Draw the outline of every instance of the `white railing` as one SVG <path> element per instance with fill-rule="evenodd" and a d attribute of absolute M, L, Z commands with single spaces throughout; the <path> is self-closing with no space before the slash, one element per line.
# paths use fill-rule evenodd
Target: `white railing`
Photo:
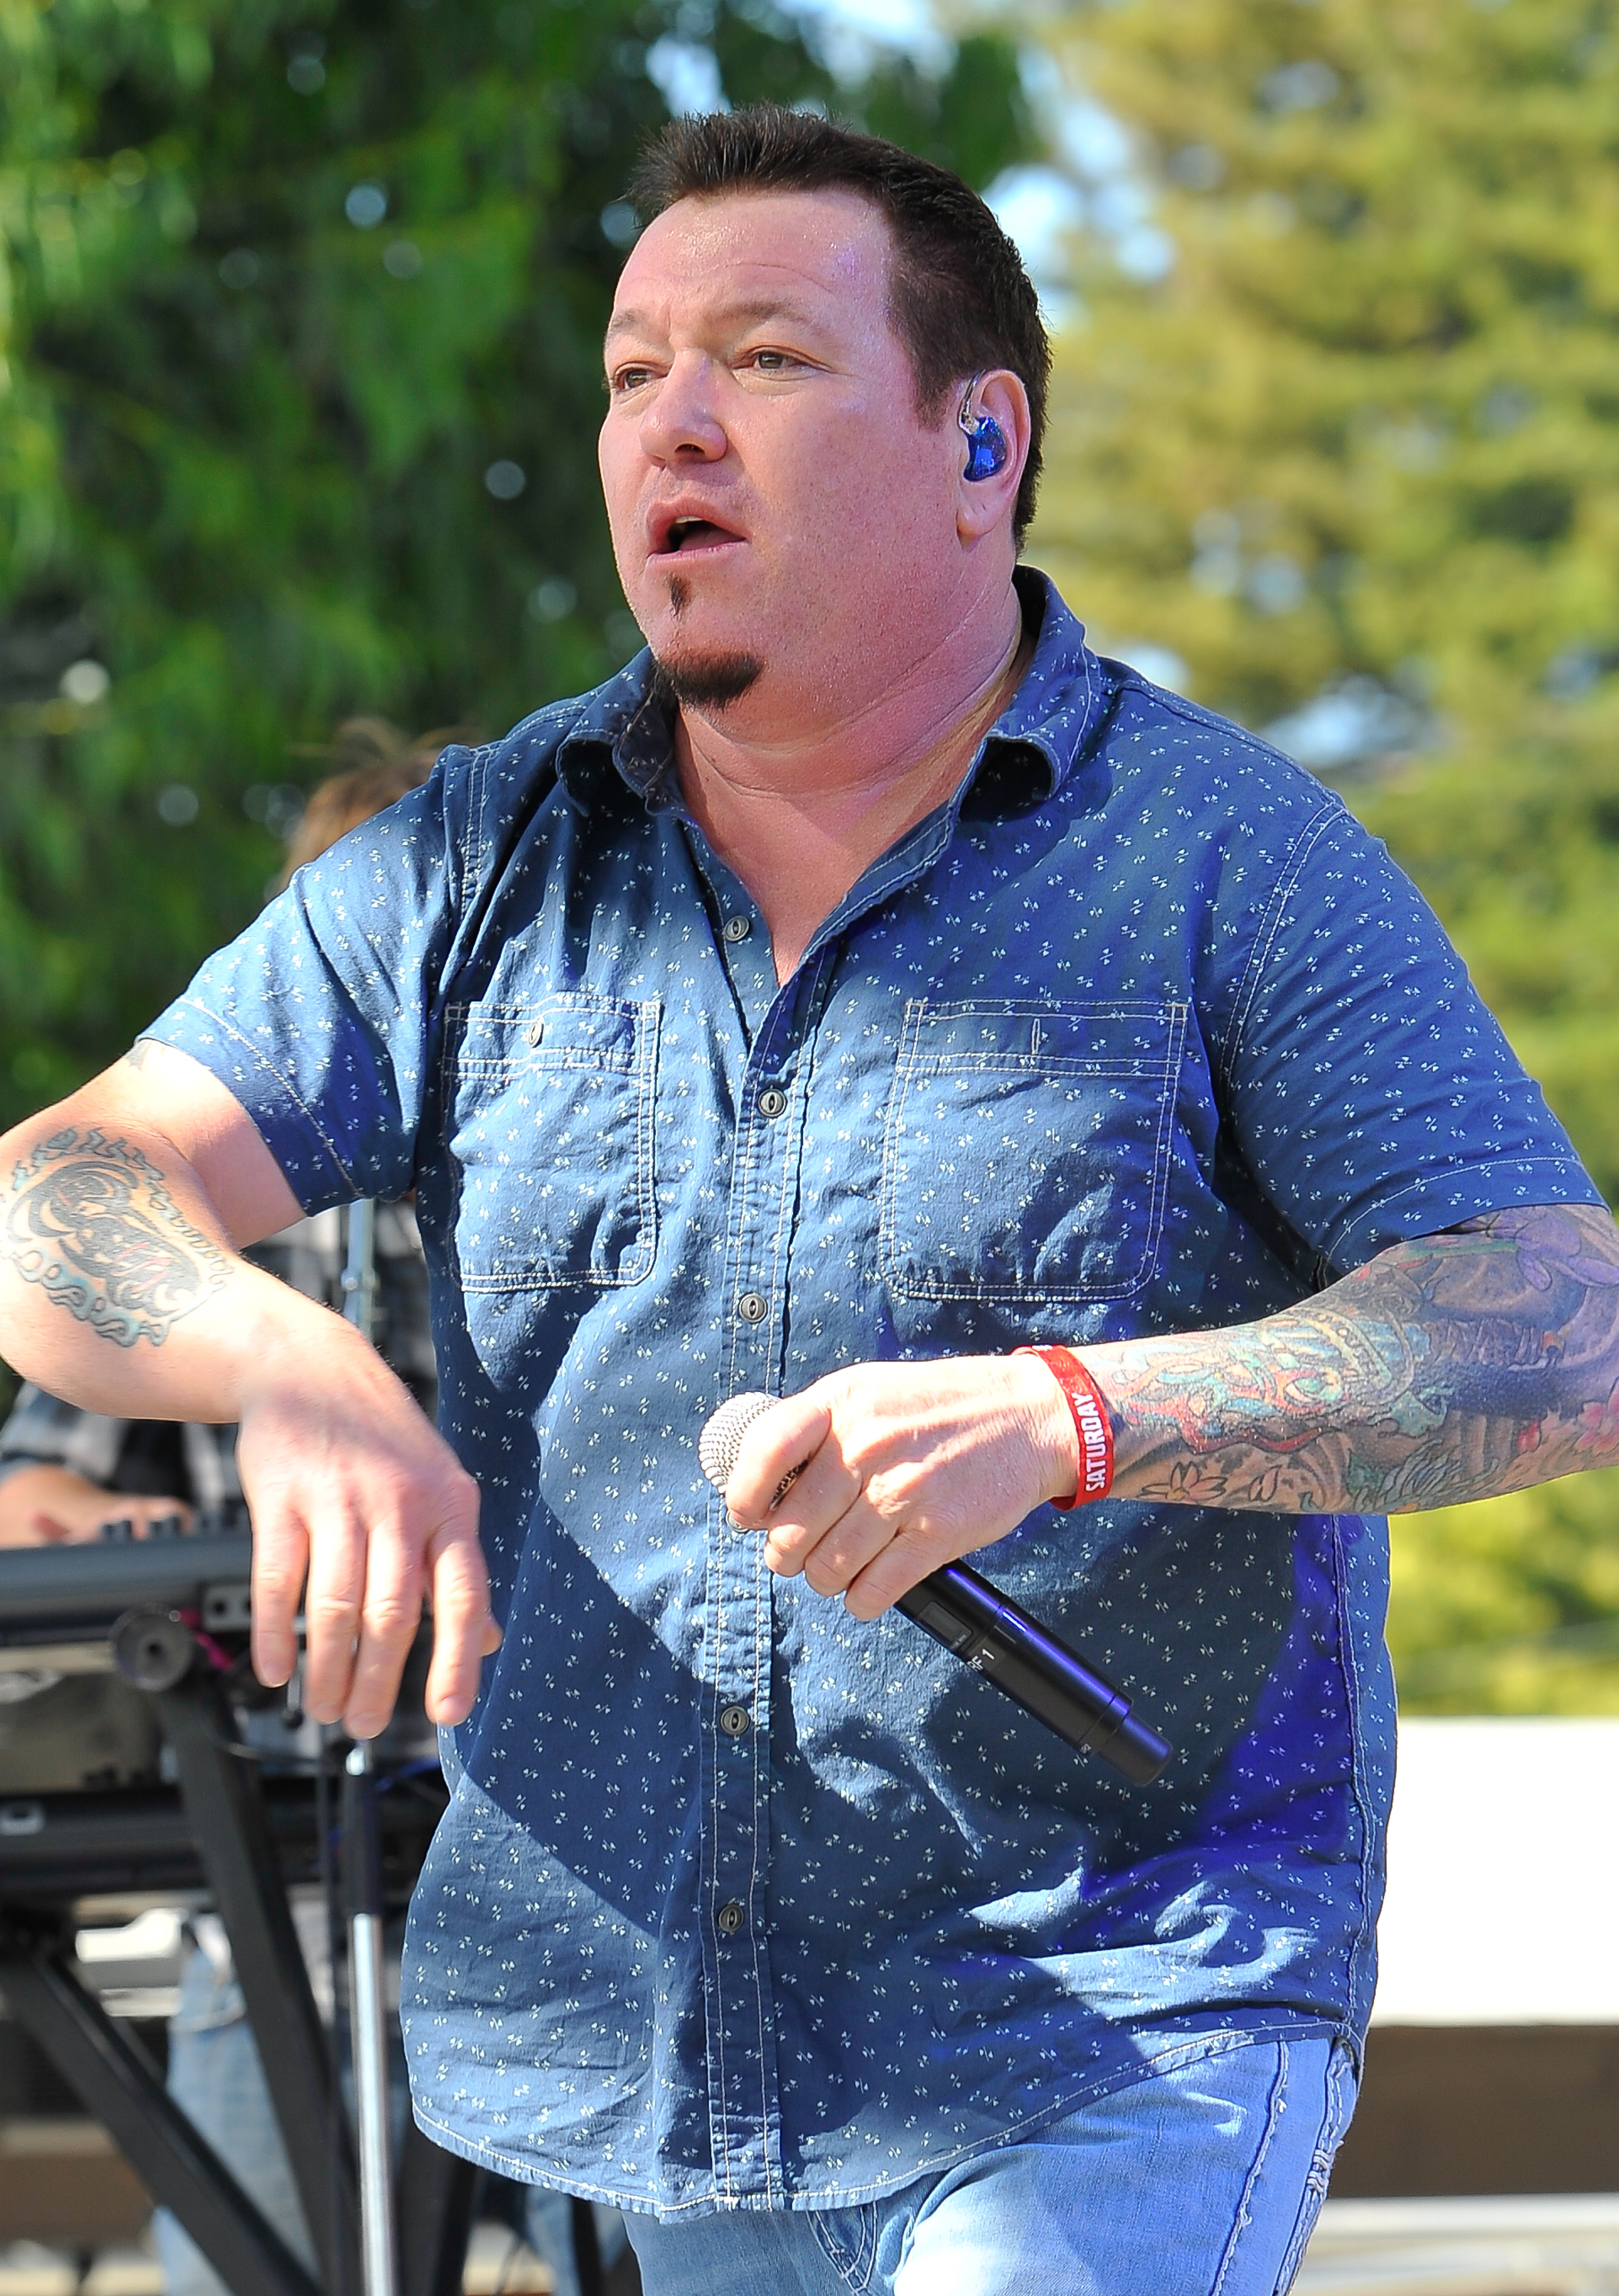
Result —
<path fill-rule="evenodd" d="M 1619 2296 L 1619 2194 L 1327 2202 L 1294 2286 L 1297 2296 Z"/>

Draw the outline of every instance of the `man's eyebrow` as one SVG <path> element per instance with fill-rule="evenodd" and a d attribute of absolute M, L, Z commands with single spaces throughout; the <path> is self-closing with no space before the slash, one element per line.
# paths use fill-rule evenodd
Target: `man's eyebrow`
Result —
<path fill-rule="evenodd" d="M 770 296 L 741 299 L 721 307 L 709 317 L 721 326 L 746 326 L 784 317 L 805 327 L 816 328 L 818 323 L 804 307 L 785 297 Z M 654 323 L 649 314 L 632 308 L 614 314 L 606 331 L 605 340 L 609 343 L 620 335 L 653 332 Z"/>

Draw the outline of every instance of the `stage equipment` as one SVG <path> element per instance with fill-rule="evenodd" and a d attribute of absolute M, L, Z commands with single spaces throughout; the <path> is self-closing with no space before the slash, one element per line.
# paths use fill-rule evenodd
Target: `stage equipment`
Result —
<path fill-rule="evenodd" d="M 363 2267 L 366 2296 L 395 2296 L 398 2287 L 389 2131 L 389 2081 L 383 1940 L 384 1921 L 374 1775 L 371 1746 L 364 1742 L 350 1749 L 345 1762 L 343 1839 L 346 1900 L 349 1923 L 351 2041 L 358 2144 Z"/>
<path fill-rule="evenodd" d="M 204 1524 L 198 1536 L 0 1552 L 0 1701 L 6 1726 L 0 1805 L 0 1987 L 11 2009 L 115 2139 L 156 2200 L 170 2208 L 236 2296 L 353 2296 L 358 2286 L 357 2185 L 347 2117 L 288 1906 L 287 1884 L 320 1882 L 331 1833 L 325 1765 L 284 1754 L 245 1742 L 243 1712 L 278 1712 L 249 1673 L 251 1538 Z M 318 2266 L 313 2279 L 167 2093 L 156 2065 L 79 1979 L 71 1944 L 94 1900 L 207 1889 L 224 1924 Z M 375 1903 L 402 1906 L 446 1800 L 419 1694 L 428 1651 L 424 1635 L 412 1672 L 416 1702 L 377 1744 Z M 478 2173 L 432 2144 L 413 2126 L 407 2130 L 398 2236 L 405 2296 L 457 2296 Z M 41 1714 L 41 1775 L 29 1778 L 30 1709 Z M 47 1710 L 66 1691 L 76 1702 L 52 1725 Z"/>
<path fill-rule="evenodd" d="M 383 1983 L 383 1922 L 374 1775 L 370 1744 L 356 1744 L 347 1757 L 344 1796 L 343 1841 L 348 1923 L 351 2044 L 358 2147 L 364 2296 L 398 2296 L 388 2086 L 388 2030 Z M 344 1316 L 368 1341 L 373 1338 L 376 1287 L 374 1202 L 362 1199 L 348 1208 L 347 1262 L 343 1275 Z"/>
<path fill-rule="evenodd" d="M 1149 1784 L 1165 1767 L 1173 1751 L 1165 1740 L 1132 1713 L 1130 1701 L 1075 1652 L 972 1569 L 953 1562 L 930 1574 L 897 1601 L 895 1607 L 1042 1724 L 1080 1751 L 1094 1751 L 1134 1784 Z M 709 1418 L 699 1439 L 699 1459 L 707 1479 L 723 1492 L 734 1468 L 746 1427 L 780 1399 L 760 1392 L 734 1396 Z M 802 1468 L 785 1478 L 775 1495 L 777 1502 Z"/>

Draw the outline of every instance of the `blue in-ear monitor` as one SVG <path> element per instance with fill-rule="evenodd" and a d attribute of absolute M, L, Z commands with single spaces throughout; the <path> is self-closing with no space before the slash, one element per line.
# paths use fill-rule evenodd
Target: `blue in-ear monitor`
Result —
<path fill-rule="evenodd" d="M 964 476 L 971 482 L 996 477 L 1006 466 L 1010 454 L 1006 437 L 998 422 L 985 412 L 974 417 L 972 412 L 972 397 L 977 377 L 966 390 L 958 411 L 957 422 L 967 441 L 969 452 Z"/>

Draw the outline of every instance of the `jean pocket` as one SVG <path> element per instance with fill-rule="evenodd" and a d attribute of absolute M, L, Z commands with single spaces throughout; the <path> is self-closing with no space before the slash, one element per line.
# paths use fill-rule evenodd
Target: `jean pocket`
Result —
<path fill-rule="evenodd" d="M 1320 2130 L 1314 2148 L 1298 2216 L 1276 2284 L 1276 2296 L 1286 2296 L 1297 2274 L 1326 2197 L 1335 2155 L 1352 2115 L 1359 2088 L 1350 2049 L 1342 2041 L 1334 2041 L 1327 2070 L 1325 2105 Z"/>
<path fill-rule="evenodd" d="M 880 1268 L 883 1278 L 905 1298 L 1027 1303 L 1107 1301 L 1130 1298 L 1149 1280 L 1163 1225 L 1175 1101 L 1188 1016 L 1186 1005 L 1122 1001 L 1059 1004 L 1014 999 L 936 1004 L 922 999 L 908 1004 L 884 1134 Z"/>
<path fill-rule="evenodd" d="M 879 2217 L 875 2203 L 867 2203 L 834 2210 L 814 2210 L 808 2212 L 810 2229 L 816 2241 L 846 2287 L 852 2292 L 864 2292 L 870 2286 L 876 2253 Z"/>
<path fill-rule="evenodd" d="M 474 1004 L 453 1009 L 446 1049 L 447 1144 L 460 1174 L 455 1238 L 462 1284 L 467 1294 L 629 1285 L 642 1282 L 652 1270 L 656 1242 L 653 1130 L 660 1007 L 579 992 L 554 994 L 530 1004 Z"/>

